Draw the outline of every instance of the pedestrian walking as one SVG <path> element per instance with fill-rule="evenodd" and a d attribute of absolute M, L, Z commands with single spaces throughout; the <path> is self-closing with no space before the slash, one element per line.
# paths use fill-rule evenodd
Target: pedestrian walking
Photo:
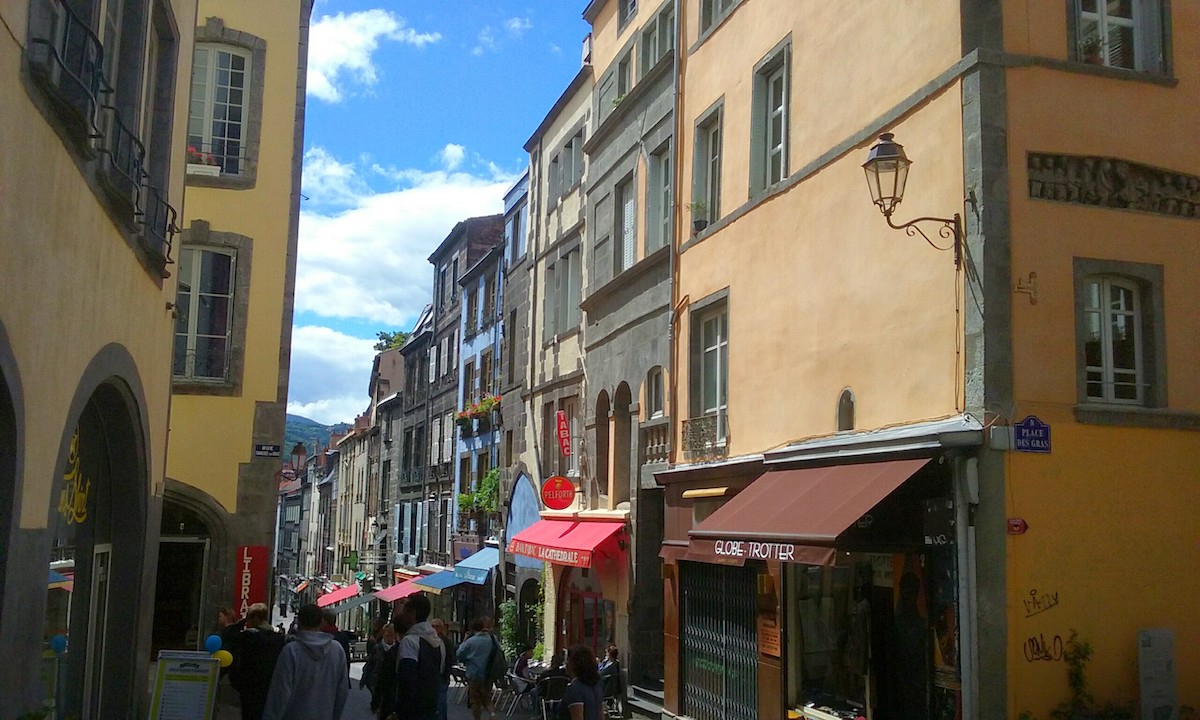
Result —
<path fill-rule="evenodd" d="M 399 656 L 399 639 L 405 635 L 411 625 L 408 615 L 404 613 L 404 601 L 400 600 L 396 605 L 391 622 L 398 641 L 384 653 L 376 670 L 375 692 L 372 698 L 371 708 L 380 720 L 384 720 L 393 714 L 396 695 L 396 674 Z"/>
<path fill-rule="evenodd" d="M 376 703 L 375 699 L 380 669 L 385 662 L 384 657 L 397 641 L 397 637 L 394 626 L 389 623 L 382 627 L 379 638 L 369 649 L 367 659 L 364 664 L 360 680 L 360 689 L 365 687 L 371 692 L 373 707 Z"/>
<path fill-rule="evenodd" d="M 242 720 L 261 720 L 274 670 L 285 642 L 284 636 L 276 631 L 269 623 L 269 610 L 267 604 L 257 603 L 248 608 L 244 629 L 238 634 L 234 647 L 233 661 L 228 674 L 231 684 L 239 694 Z"/>
<path fill-rule="evenodd" d="M 445 621 L 439 618 L 434 618 L 429 622 L 441 639 L 446 649 L 446 660 L 444 664 L 443 672 L 439 686 L 437 702 L 438 706 L 438 716 L 440 720 L 448 720 L 448 692 L 450 681 L 450 671 L 453 665 L 457 663 L 457 645 L 447 636 Z"/>
<path fill-rule="evenodd" d="M 266 720 L 340 720 L 349 694 L 349 682 L 345 653 L 340 645 L 330 634 L 321 632 L 321 609 L 311 603 L 301 607 L 297 614 L 299 630 L 294 641 L 286 644 L 278 659 L 272 678 L 262 718 Z"/>
<path fill-rule="evenodd" d="M 474 720 L 480 720 L 485 709 L 489 718 L 496 718 L 491 690 L 496 679 L 494 670 L 498 665 L 506 667 L 507 663 L 497 640 L 491 632 L 491 617 L 483 616 L 475 620 L 470 627 L 474 633 L 457 648 L 457 660 L 465 666 L 468 685 L 468 699 Z"/>
<path fill-rule="evenodd" d="M 330 634 L 342 647 L 346 657 L 347 675 L 351 662 L 351 650 L 350 648 L 352 635 L 348 631 L 340 630 L 337 625 L 336 620 L 336 614 L 328 608 L 322 611 L 322 618 L 321 631 Z"/>
<path fill-rule="evenodd" d="M 397 720 L 437 720 L 439 716 L 437 697 L 443 674 L 448 672 L 449 664 L 445 645 L 432 626 L 428 621 L 431 609 L 430 602 L 423 593 L 408 598 L 404 606 L 403 614 L 411 626 L 399 643 L 394 713 Z"/>
<path fill-rule="evenodd" d="M 596 660 L 591 649 L 586 646 L 580 645 L 569 649 L 567 660 L 567 673 L 572 678 L 558 706 L 558 715 L 561 720 L 604 720 L 604 691 Z"/>

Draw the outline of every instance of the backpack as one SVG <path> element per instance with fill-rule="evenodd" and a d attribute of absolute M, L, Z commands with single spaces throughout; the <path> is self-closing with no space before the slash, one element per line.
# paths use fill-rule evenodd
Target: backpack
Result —
<path fill-rule="evenodd" d="M 492 644 L 492 649 L 488 661 L 488 678 L 494 683 L 498 684 L 503 682 L 508 672 L 508 661 L 495 636 L 490 636 Z"/>

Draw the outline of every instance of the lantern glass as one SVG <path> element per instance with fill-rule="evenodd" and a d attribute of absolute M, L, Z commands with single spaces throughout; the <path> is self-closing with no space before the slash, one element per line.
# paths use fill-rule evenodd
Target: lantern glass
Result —
<path fill-rule="evenodd" d="M 903 199 L 909 167 L 912 163 L 906 156 L 902 146 L 894 142 L 892 133 L 885 133 L 880 136 L 879 142 L 870 149 L 868 159 L 863 165 L 873 203 L 877 205 L 886 216 L 890 216 L 894 209 Z"/>

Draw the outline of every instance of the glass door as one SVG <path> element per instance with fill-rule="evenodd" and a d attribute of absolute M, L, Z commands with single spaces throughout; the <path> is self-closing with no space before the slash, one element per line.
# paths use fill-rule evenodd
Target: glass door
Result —
<path fill-rule="evenodd" d="M 112 548 L 112 544 L 95 544 L 93 552 L 91 595 L 88 629 L 87 658 L 85 673 L 85 690 L 83 710 L 83 720 L 91 720 L 100 716 L 104 670 L 104 658 Z"/>

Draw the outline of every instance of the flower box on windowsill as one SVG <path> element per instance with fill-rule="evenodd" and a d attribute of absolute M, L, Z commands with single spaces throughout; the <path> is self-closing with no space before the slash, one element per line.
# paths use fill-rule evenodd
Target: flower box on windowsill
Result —
<path fill-rule="evenodd" d="M 220 177 L 221 173 L 221 169 L 219 165 L 213 165 L 197 163 L 186 163 L 186 173 L 190 175 L 199 175 L 215 177 Z"/>

